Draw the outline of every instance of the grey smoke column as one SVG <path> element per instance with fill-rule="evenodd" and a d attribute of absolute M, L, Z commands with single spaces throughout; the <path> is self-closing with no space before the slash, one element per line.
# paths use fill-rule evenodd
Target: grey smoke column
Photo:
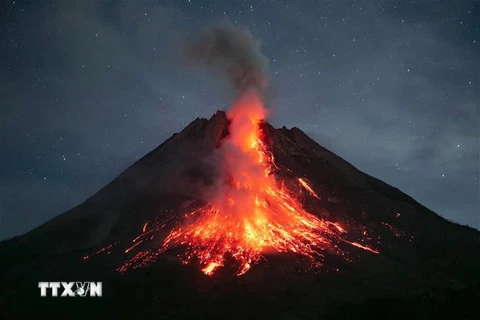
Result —
<path fill-rule="evenodd" d="M 250 89 L 256 89 L 263 96 L 268 85 L 267 71 L 268 67 L 268 59 L 260 52 L 260 41 L 255 39 L 248 29 L 234 26 L 230 21 L 222 21 L 210 25 L 200 32 L 200 36 L 187 46 L 187 58 L 195 62 L 205 64 L 214 67 L 220 67 L 225 70 L 237 91 L 240 94 Z"/>

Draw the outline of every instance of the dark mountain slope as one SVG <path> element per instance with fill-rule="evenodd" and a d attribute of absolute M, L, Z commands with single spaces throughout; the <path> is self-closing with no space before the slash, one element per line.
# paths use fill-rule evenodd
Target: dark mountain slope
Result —
<path fill-rule="evenodd" d="M 219 111 L 210 119 L 197 119 L 137 162 L 83 203 L 30 232 L 0 244 L 0 281 L 1 311 L 8 317 L 37 315 L 43 312 L 58 315 L 64 312 L 75 318 L 117 318 L 154 316 L 160 318 L 259 318 L 314 319 L 320 317 L 348 317 L 345 310 L 366 317 L 372 317 L 372 308 L 379 304 L 379 310 L 396 310 L 400 304 L 405 315 L 418 313 L 427 318 L 431 306 L 436 306 L 430 315 L 469 304 L 468 300 L 459 301 L 454 297 L 478 294 L 480 263 L 480 232 L 446 221 L 397 189 L 363 173 L 347 162 L 319 145 L 298 129 L 275 129 L 266 122 L 262 126 L 265 142 L 272 151 L 278 167 L 276 176 L 294 190 L 291 177 L 306 177 L 320 196 L 319 200 L 304 196 L 302 200 L 307 210 L 323 218 L 340 223 L 346 227 L 352 240 L 367 238 L 380 253 L 375 254 L 357 247 L 345 246 L 350 258 L 346 260 L 326 254 L 322 268 L 313 270 L 300 268 L 292 254 L 270 255 L 242 277 L 233 276 L 228 268 L 208 278 L 194 265 L 185 266 L 179 263 L 174 251 L 159 255 L 155 263 L 123 274 L 115 271 L 130 255 L 124 251 L 140 232 L 146 221 L 167 220 L 167 227 L 198 203 L 199 190 L 210 184 L 216 169 L 214 164 L 215 150 L 228 132 L 228 121 L 224 113 Z M 104 298 L 39 298 L 38 281 L 103 281 Z M 152 244 L 160 245 L 168 232 L 168 228 L 155 234 Z M 92 254 L 111 244 L 116 245 L 105 254 Z M 415 302 L 425 296 L 422 303 Z"/>

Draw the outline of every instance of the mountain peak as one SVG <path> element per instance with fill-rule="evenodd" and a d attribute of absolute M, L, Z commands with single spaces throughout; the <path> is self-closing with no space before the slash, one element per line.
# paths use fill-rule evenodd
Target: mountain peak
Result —
<path fill-rule="evenodd" d="M 220 121 L 224 122 L 222 121 L 228 120 L 226 112 L 221 110 L 217 110 L 212 116 L 209 120 Z"/>

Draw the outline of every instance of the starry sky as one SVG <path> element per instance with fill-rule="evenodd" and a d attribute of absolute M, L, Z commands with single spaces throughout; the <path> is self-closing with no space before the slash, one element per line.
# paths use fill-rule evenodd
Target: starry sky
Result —
<path fill-rule="evenodd" d="M 227 109 L 234 93 L 222 76 L 213 75 L 203 68 L 187 66 L 178 58 L 182 47 L 204 26 L 218 19 L 227 19 L 237 25 L 249 28 L 253 35 L 261 40 L 263 53 L 269 58 L 270 89 L 267 102 L 270 113 L 269 122 L 276 126 L 299 127 L 318 142 L 362 170 L 400 189 L 449 220 L 480 228 L 479 192 L 480 4 L 474 1 L 355 1 L 186 1 L 113 1 L 41 2 L 2 1 L 0 13 L 0 240 L 22 234 L 84 201 L 133 163 L 197 117 L 209 117 L 218 109 Z"/>

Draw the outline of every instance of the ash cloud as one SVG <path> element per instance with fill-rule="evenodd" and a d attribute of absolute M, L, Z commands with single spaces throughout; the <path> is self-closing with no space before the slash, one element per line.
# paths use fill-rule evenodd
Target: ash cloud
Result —
<path fill-rule="evenodd" d="M 203 29 L 197 38 L 190 44 L 186 48 L 186 54 L 188 61 L 199 64 L 203 64 L 210 67 L 219 68 L 226 72 L 226 73 L 239 95 L 249 90 L 256 89 L 261 96 L 265 96 L 265 91 L 268 85 L 268 59 L 262 53 L 260 49 L 261 43 L 259 40 L 255 39 L 248 29 L 234 26 L 230 21 L 221 21 L 212 24 Z"/>

